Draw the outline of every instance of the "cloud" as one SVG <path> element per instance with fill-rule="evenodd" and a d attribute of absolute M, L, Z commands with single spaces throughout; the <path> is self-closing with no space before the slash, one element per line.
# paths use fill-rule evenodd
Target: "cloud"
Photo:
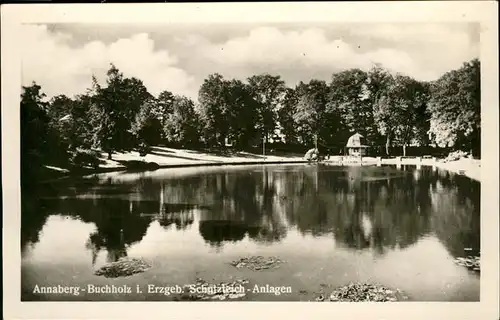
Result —
<path fill-rule="evenodd" d="M 98 41 L 89 42 L 76 48 L 68 45 L 69 35 L 61 33 L 50 33 L 46 26 L 27 25 L 23 27 L 22 66 L 22 73 L 23 85 L 27 85 L 34 81 L 40 84 L 44 92 L 49 96 L 64 94 L 71 96 L 82 93 L 91 86 L 91 78 L 94 73 L 101 84 L 105 81 L 105 74 L 112 62 L 128 77 L 136 77 L 142 80 L 150 92 L 156 95 L 163 90 L 167 89 L 177 94 L 196 96 L 198 88 L 192 75 L 177 66 L 178 59 L 165 50 L 155 50 L 154 41 L 145 33 L 132 35 L 128 38 L 123 38 L 109 44 Z"/>
<path fill-rule="evenodd" d="M 356 28 L 352 28 L 351 33 L 365 37 L 369 37 L 379 40 L 385 40 L 388 44 L 405 51 L 414 61 L 414 69 L 404 70 L 400 70 L 423 80 L 433 80 L 448 71 L 461 67 L 464 62 L 475 58 L 479 58 L 479 53 L 478 26 L 473 24 L 443 23 L 438 24 L 422 23 L 401 23 L 399 24 L 383 24 L 373 25 L 368 28 L 361 26 Z"/>
<path fill-rule="evenodd" d="M 435 80 L 445 72 L 458 68 L 466 61 L 479 56 L 479 41 L 471 34 L 478 31 L 466 24 L 360 24 L 329 24 L 315 25 L 292 25 L 248 26 L 244 28 L 238 24 L 213 26 L 190 25 L 189 28 L 180 26 L 153 28 L 146 25 L 124 28 L 105 25 L 67 28 L 62 25 L 51 26 L 50 30 L 45 26 L 27 25 L 22 43 L 23 85 L 35 80 L 49 96 L 63 93 L 69 95 L 83 93 L 91 84 L 91 77 L 94 73 L 100 82 L 105 81 L 105 74 L 111 61 L 128 77 L 133 76 L 143 80 L 150 92 L 156 95 L 164 89 L 196 99 L 200 84 L 211 73 L 217 72 L 228 78 L 244 79 L 255 74 L 268 73 L 280 75 L 290 87 L 301 80 L 306 82 L 313 78 L 329 81 L 332 73 L 351 68 L 369 69 L 377 62 L 394 72 L 404 73 L 420 80 Z"/>
<path fill-rule="evenodd" d="M 366 25 L 353 27 L 351 33 L 366 40 L 377 38 L 383 41 L 383 45 L 370 45 L 370 49 L 358 50 L 358 44 L 348 37 L 328 37 L 324 29 L 312 28 L 296 31 L 283 31 L 274 27 L 265 27 L 252 29 L 248 35 L 231 39 L 224 43 L 205 45 L 203 51 L 208 59 L 218 64 L 225 64 L 234 68 L 243 68 L 247 66 L 273 66 L 273 68 L 294 68 L 307 74 L 307 68 L 320 68 L 329 69 L 333 71 L 354 68 L 368 69 L 375 63 L 379 63 L 394 72 L 404 73 L 421 80 L 433 80 L 439 77 L 444 72 L 460 67 L 463 62 L 478 56 L 478 46 L 470 42 L 468 33 L 441 25 L 434 26 L 430 25 L 413 26 L 389 25 L 371 26 Z"/>

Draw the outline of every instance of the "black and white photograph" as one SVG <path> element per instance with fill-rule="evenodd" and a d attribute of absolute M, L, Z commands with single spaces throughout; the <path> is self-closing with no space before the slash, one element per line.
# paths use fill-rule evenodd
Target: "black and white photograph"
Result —
<path fill-rule="evenodd" d="M 498 171 L 486 171 L 485 166 L 498 162 L 498 126 L 498 104 L 485 103 L 482 97 L 485 85 L 485 58 L 482 21 L 445 19 L 428 21 L 319 20 L 307 19 L 315 7 L 311 4 L 302 19 L 183 20 L 172 18 L 163 20 L 81 21 L 32 21 L 18 26 L 16 51 L 20 84 L 12 83 L 18 105 L 1 105 L 17 115 L 15 120 L 2 119 L 2 134 L 18 139 L 17 207 L 19 216 L 14 250 L 19 257 L 17 299 L 22 303 L 61 302 L 181 302 L 195 304 L 178 308 L 196 308 L 196 302 L 301 302 L 320 303 L 349 302 L 357 304 L 379 302 L 398 306 L 405 302 L 484 302 L 484 218 L 498 222 L 498 211 L 484 210 L 485 188 L 493 195 L 488 208 L 498 208 Z M 15 121 L 18 132 L 6 132 L 7 121 Z M 3 164 L 3 176 L 14 172 Z"/>

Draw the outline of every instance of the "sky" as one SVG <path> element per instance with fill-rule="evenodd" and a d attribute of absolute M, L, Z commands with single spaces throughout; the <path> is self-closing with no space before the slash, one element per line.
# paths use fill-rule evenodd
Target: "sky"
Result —
<path fill-rule="evenodd" d="M 267 73 L 281 76 L 288 86 L 293 87 L 300 81 L 308 82 L 311 78 L 330 81 L 332 73 L 352 68 L 368 70 L 376 63 L 394 72 L 405 74 L 420 80 L 430 81 L 437 79 L 446 72 L 460 67 L 463 63 L 479 56 L 479 29 L 477 24 L 468 23 L 370 24 L 366 23 L 352 24 L 291 23 L 283 24 L 155 24 L 126 25 L 125 24 L 32 24 L 23 26 L 21 44 L 22 84 L 29 85 L 35 80 L 49 97 L 61 94 L 72 96 L 83 93 L 91 86 L 91 79 L 94 74 L 100 83 L 105 83 L 105 74 L 112 62 L 127 77 L 136 77 L 142 80 L 150 92 L 156 96 L 164 89 L 197 100 L 199 87 L 210 73 L 219 73 L 229 80 L 233 78 L 244 80 L 252 75 Z"/>

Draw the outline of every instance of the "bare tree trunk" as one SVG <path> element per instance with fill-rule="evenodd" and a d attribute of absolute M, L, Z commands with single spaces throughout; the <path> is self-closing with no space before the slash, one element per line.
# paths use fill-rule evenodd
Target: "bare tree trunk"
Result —
<path fill-rule="evenodd" d="M 391 142 L 390 135 L 391 134 L 387 134 L 386 147 L 385 145 L 386 149 L 386 155 L 389 156 L 390 154 L 389 150 Z"/>
<path fill-rule="evenodd" d="M 263 139 L 263 152 L 262 150 L 264 157 L 265 155 L 265 146 L 267 138 L 267 134 L 264 134 Z"/>
<path fill-rule="evenodd" d="M 406 157 L 406 144 L 403 144 L 403 156 Z"/>

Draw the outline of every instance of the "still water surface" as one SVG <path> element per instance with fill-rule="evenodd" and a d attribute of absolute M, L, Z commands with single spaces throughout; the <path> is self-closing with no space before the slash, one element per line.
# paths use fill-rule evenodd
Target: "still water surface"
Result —
<path fill-rule="evenodd" d="M 165 286 L 191 284 L 199 277 L 214 283 L 245 278 L 253 285 L 290 286 L 293 293 L 278 295 L 249 292 L 245 300 L 312 300 L 319 292 L 354 281 L 370 282 L 401 289 L 414 301 L 479 301 L 480 276 L 454 263 L 453 258 L 479 254 L 480 240 L 480 183 L 433 167 L 352 166 L 346 167 L 322 165 L 267 165 L 169 169 L 143 173 L 110 173 L 44 189 L 44 196 L 31 197 L 23 196 L 22 241 L 22 300 L 169 300 L 173 297 L 147 292 L 147 285 Z M 124 256 L 142 258 L 150 262 L 152 266 L 148 271 L 128 277 L 112 279 L 94 275 L 93 271 L 108 262 L 115 261 Z M 85 287 L 89 285 L 129 285 L 135 289 L 132 294 L 33 294 L 34 286 L 55 286 L 59 284 Z M 256 272 L 232 267 L 228 262 L 252 255 L 275 256 L 286 261 L 280 268 Z M 135 292 L 136 285 L 140 286 L 142 293 Z"/>

